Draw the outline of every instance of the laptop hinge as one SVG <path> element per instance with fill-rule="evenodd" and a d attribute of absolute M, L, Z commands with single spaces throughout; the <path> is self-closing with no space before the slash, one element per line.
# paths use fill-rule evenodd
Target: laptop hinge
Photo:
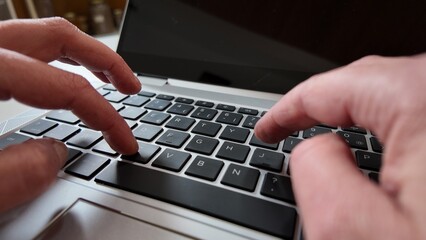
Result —
<path fill-rule="evenodd" d="M 144 84 L 156 86 L 163 86 L 167 84 L 168 83 L 168 79 L 164 77 L 151 75 L 141 74 L 138 73 L 137 76 L 140 81 Z"/>

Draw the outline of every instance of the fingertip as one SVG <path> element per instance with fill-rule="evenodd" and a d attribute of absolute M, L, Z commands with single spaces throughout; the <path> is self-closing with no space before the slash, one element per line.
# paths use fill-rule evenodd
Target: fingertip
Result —
<path fill-rule="evenodd" d="M 142 88 L 142 85 L 137 76 L 134 77 L 134 79 L 136 80 L 132 81 L 132 85 L 133 85 L 131 88 L 129 93 L 132 94 L 136 94 L 140 92 Z"/>
<path fill-rule="evenodd" d="M 272 119 L 271 114 L 272 113 L 267 113 L 266 115 L 261 118 L 255 126 L 255 133 L 256 137 L 266 143 L 275 143 L 283 139 L 284 138 L 289 135 L 289 131 L 279 125 Z"/>
<path fill-rule="evenodd" d="M 134 136 L 130 134 L 131 135 L 117 135 L 122 139 L 117 139 L 116 134 L 106 133 L 108 132 L 103 132 L 104 137 L 107 142 L 110 146 L 113 149 L 119 153 L 126 155 L 130 155 L 134 154 L 138 152 L 139 146 Z"/>
<path fill-rule="evenodd" d="M 121 93 L 130 95 L 139 93 L 141 91 L 142 85 L 138 78 L 137 77 L 132 75 L 131 79 L 129 80 L 121 80 L 111 79 L 111 77 L 107 77 L 108 81 L 114 85 Z"/>
<path fill-rule="evenodd" d="M 66 146 L 62 142 L 55 140 L 53 140 L 53 147 L 58 157 L 58 160 L 60 160 L 60 166 L 62 167 L 65 163 L 68 156 L 68 150 Z"/>
<path fill-rule="evenodd" d="M 136 85 L 136 90 L 139 92 L 140 91 L 142 87 L 142 83 L 141 82 L 137 76 L 135 76 L 135 85 L 136 83 L 135 87 Z"/>
<path fill-rule="evenodd" d="M 41 138 L 43 139 L 33 140 L 35 141 L 39 144 L 41 144 L 48 148 L 52 148 L 55 155 L 56 155 L 55 162 L 57 166 L 57 169 L 60 169 L 65 163 L 68 156 L 68 150 L 64 143 L 61 142 L 57 140 L 50 138 Z M 50 159 L 54 160 L 54 157 Z"/>
<path fill-rule="evenodd" d="M 128 147 L 124 152 L 123 150 L 122 154 L 127 155 L 132 155 L 138 152 L 139 148 L 139 144 L 138 144 L 136 139 L 134 137 L 130 143 L 129 143 Z"/>

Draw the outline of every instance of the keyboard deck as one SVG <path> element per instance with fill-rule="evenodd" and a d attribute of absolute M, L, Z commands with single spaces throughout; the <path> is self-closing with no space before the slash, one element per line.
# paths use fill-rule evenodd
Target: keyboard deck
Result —
<path fill-rule="evenodd" d="M 255 137 L 253 129 L 258 120 L 266 113 L 266 109 L 254 109 L 247 106 L 240 106 L 145 91 L 131 96 L 121 94 L 110 84 L 98 90 L 114 107 L 127 122 L 139 144 L 139 153 L 131 156 L 120 155 L 110 148 L 99 132 L 89 129 L 71 112 L 63 110 L 56 110 L 22 128 L 18 131 L 0 138 L 0 149 L 25 141 L 31 138 L 48 137 L 57 139 L 66 143 L 69 150 L 68 160 L 63 170 L 68 174 L 89 181 L 153 198 L 193 210 L 285 239 L 291 239 L 301 235 L 297 226 L 298 214 L 291 186 L 289 166 L 291 152 L 295 146 L 304 140 L 319 134 L 334 132 L 344 138 L 352 149 L 359 168 L 373 181 L 377 181 L 381 165 L 381 155 L 383 148 L 377 138 L 368 130 L 358 127 L 343 128 L 320 125 L 293 134 L 278 144 L 266 144 Z"/>

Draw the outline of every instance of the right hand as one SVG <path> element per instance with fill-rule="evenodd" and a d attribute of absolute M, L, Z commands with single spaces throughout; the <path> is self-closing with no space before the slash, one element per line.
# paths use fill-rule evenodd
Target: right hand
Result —
<path fill-rule="evenodd" d="M 290 162 L 293 187 L 307 239 L 426 239 L 426 75 L 426 54 L 412 57 L 386 58 L 373 56 L 362 59 L 344 67 L 315 76 L 297 86 L 283 97 L 256 125 L 255 131 L 258 137 L 266 142 L 276 142 L 286 137 L 295 131 L 305 129 L 319 123 L 335 126 L 345 126 L 358 125 L 372 130 L 383 143 L 385 147 L 379 185 L 373 183 L 357 169 L 353 154 L 345 142 L 335 134 L 322 135 L 303 141 L 293 150 Z"/>

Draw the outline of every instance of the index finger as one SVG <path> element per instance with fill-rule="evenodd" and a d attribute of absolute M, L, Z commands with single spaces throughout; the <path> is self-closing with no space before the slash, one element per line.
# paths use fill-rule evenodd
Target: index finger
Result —
<path fill-rule="evenodd" d="M 58 17 L 36 20 L 16 20 L 6 21 L 0 24 L 0 47 L 15 51 L 23 54 L 43 61 L 48 62 L 61 58 L 67 58 L 86 67 L 98 76 L 104 76 L 101 80 L 107 79 L 110 82 L 120 91 L 127 94 L 133 94 L 140 91 L 141 85 L 138 79 L 134 76 L 132 71 L 127 65 L 122 58 L 108 47 L 93 38 L 82 32 L 76 27 L 64 19 Z"/>

